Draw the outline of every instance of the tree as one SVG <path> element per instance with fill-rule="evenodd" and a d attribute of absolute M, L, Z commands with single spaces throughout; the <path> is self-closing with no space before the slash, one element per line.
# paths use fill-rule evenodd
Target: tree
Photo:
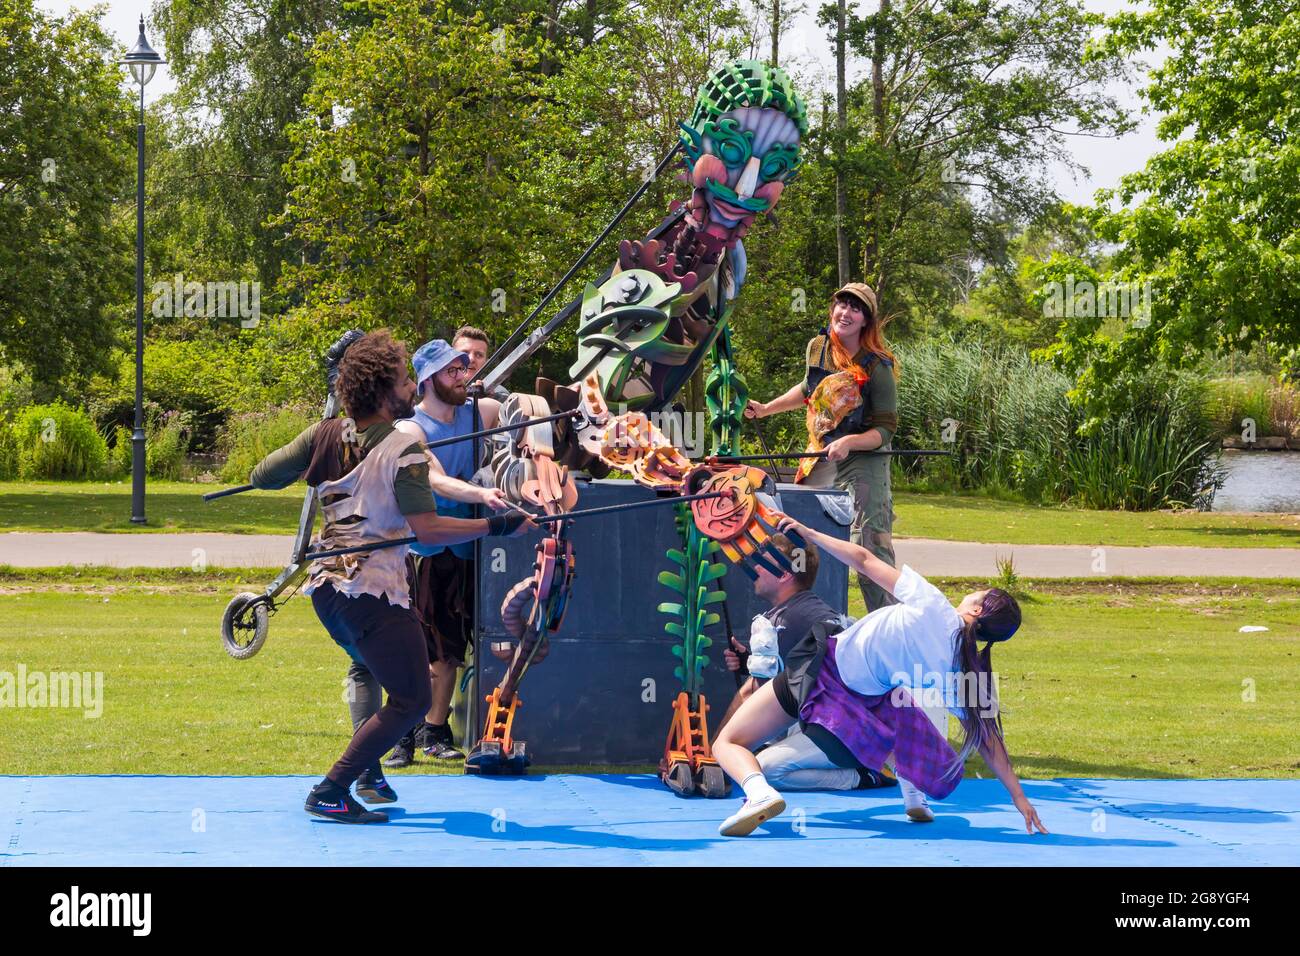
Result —
<path fill-rule="evenodd" d="M 271 293 L 284 260 L 301 259 L 302 250 L 269 221 L 282 212 L 288 187 L 282 170 L 291 153 L 286 128 L 304 117 L 304 98 L 312 82 L 311 48 L 317 36 L 333 28 L 364 21 L 367 14 L 338 0 L 170 0 L 157 6 L 157 22 L 177 88 L 160 114 L 165 146 L 151 188 L 150 254 L 157 273 L 168 276 L 177 270 L 200 280 L 254 277 Z M 274 300 L 263 303 L 269 312 L 278 311 Z"/>
<path fill-rule="evenodd" d="M 1002 230 L 989 225 L 1029 221 L 1058 201 L 1049 176 L 1052 162 L 1079 168 L 1068 148 L 1071 136 L 1112 136 L 1129 127 L 1119 103 L 1104 92 L 1104 83 L 1125 73 L 1122 61 L 1084 57 L 1088 36 L 1102 21 L 1075 0 L 915 0 L 905 3 L 878 0 L 868 17 L 851 17 L 847 29 L 851 51 L 871 62 L 871 75 L 850 94 L 850 126 L 862 132 L 844 159 L 853 174 L 849 207 L 863 211 L 854 237 L 864 278 L 877 287 L 885 314 L 906 314 L 927 273 L 944 265 L 932 252 L 933 224 L 965 233 L 978 253 L 995 253 Z M 835 8 L 827 5 L 823 18 L 832 16 Z"/>
<path fill-rule="evenodd" d="M 419 341 L 451 332 L 460 321 L 481 317 L 502 297 L 529 242 L 528 224 L 534 215 L 527 183 L 536 163 L 528 147 L 546 140 L 535 55 L 521 46 L 512 28 L 490 29 L 482 15 L 458 15 L 449 4 L 397 0 L 373 8 L 380 13 L 366 26 L 322 34 L 312 52 L 313 84 L 305 99 L 307 118 L 291 125 L 287 133 L 295 151 L 285 170 L 290 192 L 284 215 L 276 221 L 311 251 L 305 263 L 288 267 L 285 278 L 305 297 L 304 310 L 333 325 L 345 304 L 355 321 L 392 326 Z"/>
<path fill-rule="evenodd" d="M 64 393 L 95 370 L 109 367 L 108 351 L 126 325 L 112 307 L 125 300 L 131 287 L 130 218 L 115 214 L 115 205 L 133 193 L 133 103 L 123 84 L 124 74 L 114 61 L 121 52 L 89 13 L 74 13 L 63 19 L 43 15 L 30 0 L 0 0 L 0 236 L 0 360 L 21 366 L 30 375 L 38 401 Z"/>
<path fill-rule="evenodd" d="M 1300 82 L 1300 6 L 1293 2 L 1260 3 L 1253 0 L 1156 0 L 1149 11 L 1119 14 L 1109 21 L 1110 32 L 1093 53 L 1094 61 L 1146 51 L 1163 41 L 1172 50 L 1164 65 L 1150 72 L 1143 97 L 1162 116 L 1156 131 L 1171 146 L 1149 159 L 1144 169 L 1123 179 L 1118 189 L 1104 191 L 1091 215 L 1099 237 L 1118 246 L 1110 280 L 1149 291 L 1151 310 L 1145 321 L 1108 329 L 1101 317 L 1079 317 L 1065 324 L 1050 354 L 1065 366 L 1082 370 L 1076 394 L 1096 416 L 1104 415 L 1128 381 L 1130 371 L 1159 360 L 1177 367 L 1263 343 L 1276 358 L 1300 366 L 1300 116 L 1294 93 Z"/>

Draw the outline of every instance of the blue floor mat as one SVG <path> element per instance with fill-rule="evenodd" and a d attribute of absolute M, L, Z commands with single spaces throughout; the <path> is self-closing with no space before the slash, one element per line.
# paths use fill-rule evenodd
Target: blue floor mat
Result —
<path fill-rule="evenodd" d="M 1294 865 L 1300 862 L 1300 780 L 1064 780 L 1024 782 L 1024 789 L 1052 834 L 1029 836 L 999 782 L 967 779 L 948 800 L 934 803 L 936 822 L 916 825 L 905 818 L 897 790 L 786 794 L 788 810 L 744 840 L 718 837 L 717 823 L 739 806 L 739 800 L 679 799 L 648 775 L 568 775 L 497 778 L 404 775 L 392 779 L 402 797 L 387 825 L 347 826 L 313 819 L 301 807 L 315 777 L 0 776 L 0 866 L 31 865 L 691 865 L 1012 865 L 1155 866 Z"/>

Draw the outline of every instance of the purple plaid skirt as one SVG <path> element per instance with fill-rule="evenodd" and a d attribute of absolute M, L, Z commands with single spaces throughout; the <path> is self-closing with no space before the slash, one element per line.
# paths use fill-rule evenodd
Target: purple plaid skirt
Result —
<path fill-rule="evenodd" d="M 866 696 L 849 689 L 841 679 L 835 661 L 836 637 L 824 639 L 824 654 L 811 653 L 801 680 L 791 680 L 791 688 L 800 704 L 799 716 L 804 723 L 817 723 L 838 738 L 862 765 L 873 770 L 882 770 L 886 758 L 892 751 L 897 775 L 909 781 L 931 798 L 942 799 L 954 790 L 962 778 L 963 768 L 955 752 L 925 713 L 901 687 L 886 695 Z M 809 651 L 816 634 L 816 628 L 803 645 Z"/>

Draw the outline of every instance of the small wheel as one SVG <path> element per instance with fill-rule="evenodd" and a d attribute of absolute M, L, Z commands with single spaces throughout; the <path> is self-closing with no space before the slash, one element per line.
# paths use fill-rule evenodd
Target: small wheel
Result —
<path fill-rule="evenodd" d="M 244 592 L 233 598 L 227 606 L 222 618 L 221 631 L 223 646 L 228 655 L 237 660 L 246 660 L 259 652 L 267 637 L 269 614 L 267 598 L 263 595 Z"/>
<path fill-rule="evenodd" d="M 680 797 L 691 797 L 694 792 L 694 785 L 689 764 L 682 761 L 677 761 L 665 772 L 661 772 L 661 778 L 667 787 Z"/>
<path fill-rule="evenodd" d="M 522 741 L 514 741 L 510 755 L 504 763 L 504 770 L 511 775 L 520 776 L 524 775 L 532 761 L 526 751 L 526 744 Z"/>
<path fill-rule="evenodd" d="M 730 783 L 721 767 L 714 765 L 706 765 L 701 768 L 698 783 L 698 791 L 707 798 L 726 798 L 730 792 Z"/>

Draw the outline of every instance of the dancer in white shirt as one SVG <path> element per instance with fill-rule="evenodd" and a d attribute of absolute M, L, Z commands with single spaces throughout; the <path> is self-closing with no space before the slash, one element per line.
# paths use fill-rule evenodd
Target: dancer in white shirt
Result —
<path fill-rule="evenodd" d="M 784 810 L 786 803 L 766 779 L 752 750 L 795 723 L 834 761 L 853 762 L 878 770 L 892 763 L 898 776 L 939 800 L 959 784 L 965 758 L 977 749 L 1009 792 L 1029 831 L 1047 832 L 1022 790 L 1006 753 L 992 680 L 991 644 L 1009 639 L 1020 624 L 1020 610 L 1013 597 L 998 588 L 970 593 L 956 607 L 909 566 L 899 571 L 859 546 L 816 532 L 785 516 L 778 529 L 794 531 L 888 591 L 901 603 L 879 608 L 840 633 L 819 624 L 786 659 L 786 669 L 747 700 L 714 741 L 714 754 L 723 768 L 745 790 L 745 805 L 720 826 L 722 835 L 743 836 Z M 957 755 L 918 704 L 937 693 L 962 724 L 964 742 Z"/>

